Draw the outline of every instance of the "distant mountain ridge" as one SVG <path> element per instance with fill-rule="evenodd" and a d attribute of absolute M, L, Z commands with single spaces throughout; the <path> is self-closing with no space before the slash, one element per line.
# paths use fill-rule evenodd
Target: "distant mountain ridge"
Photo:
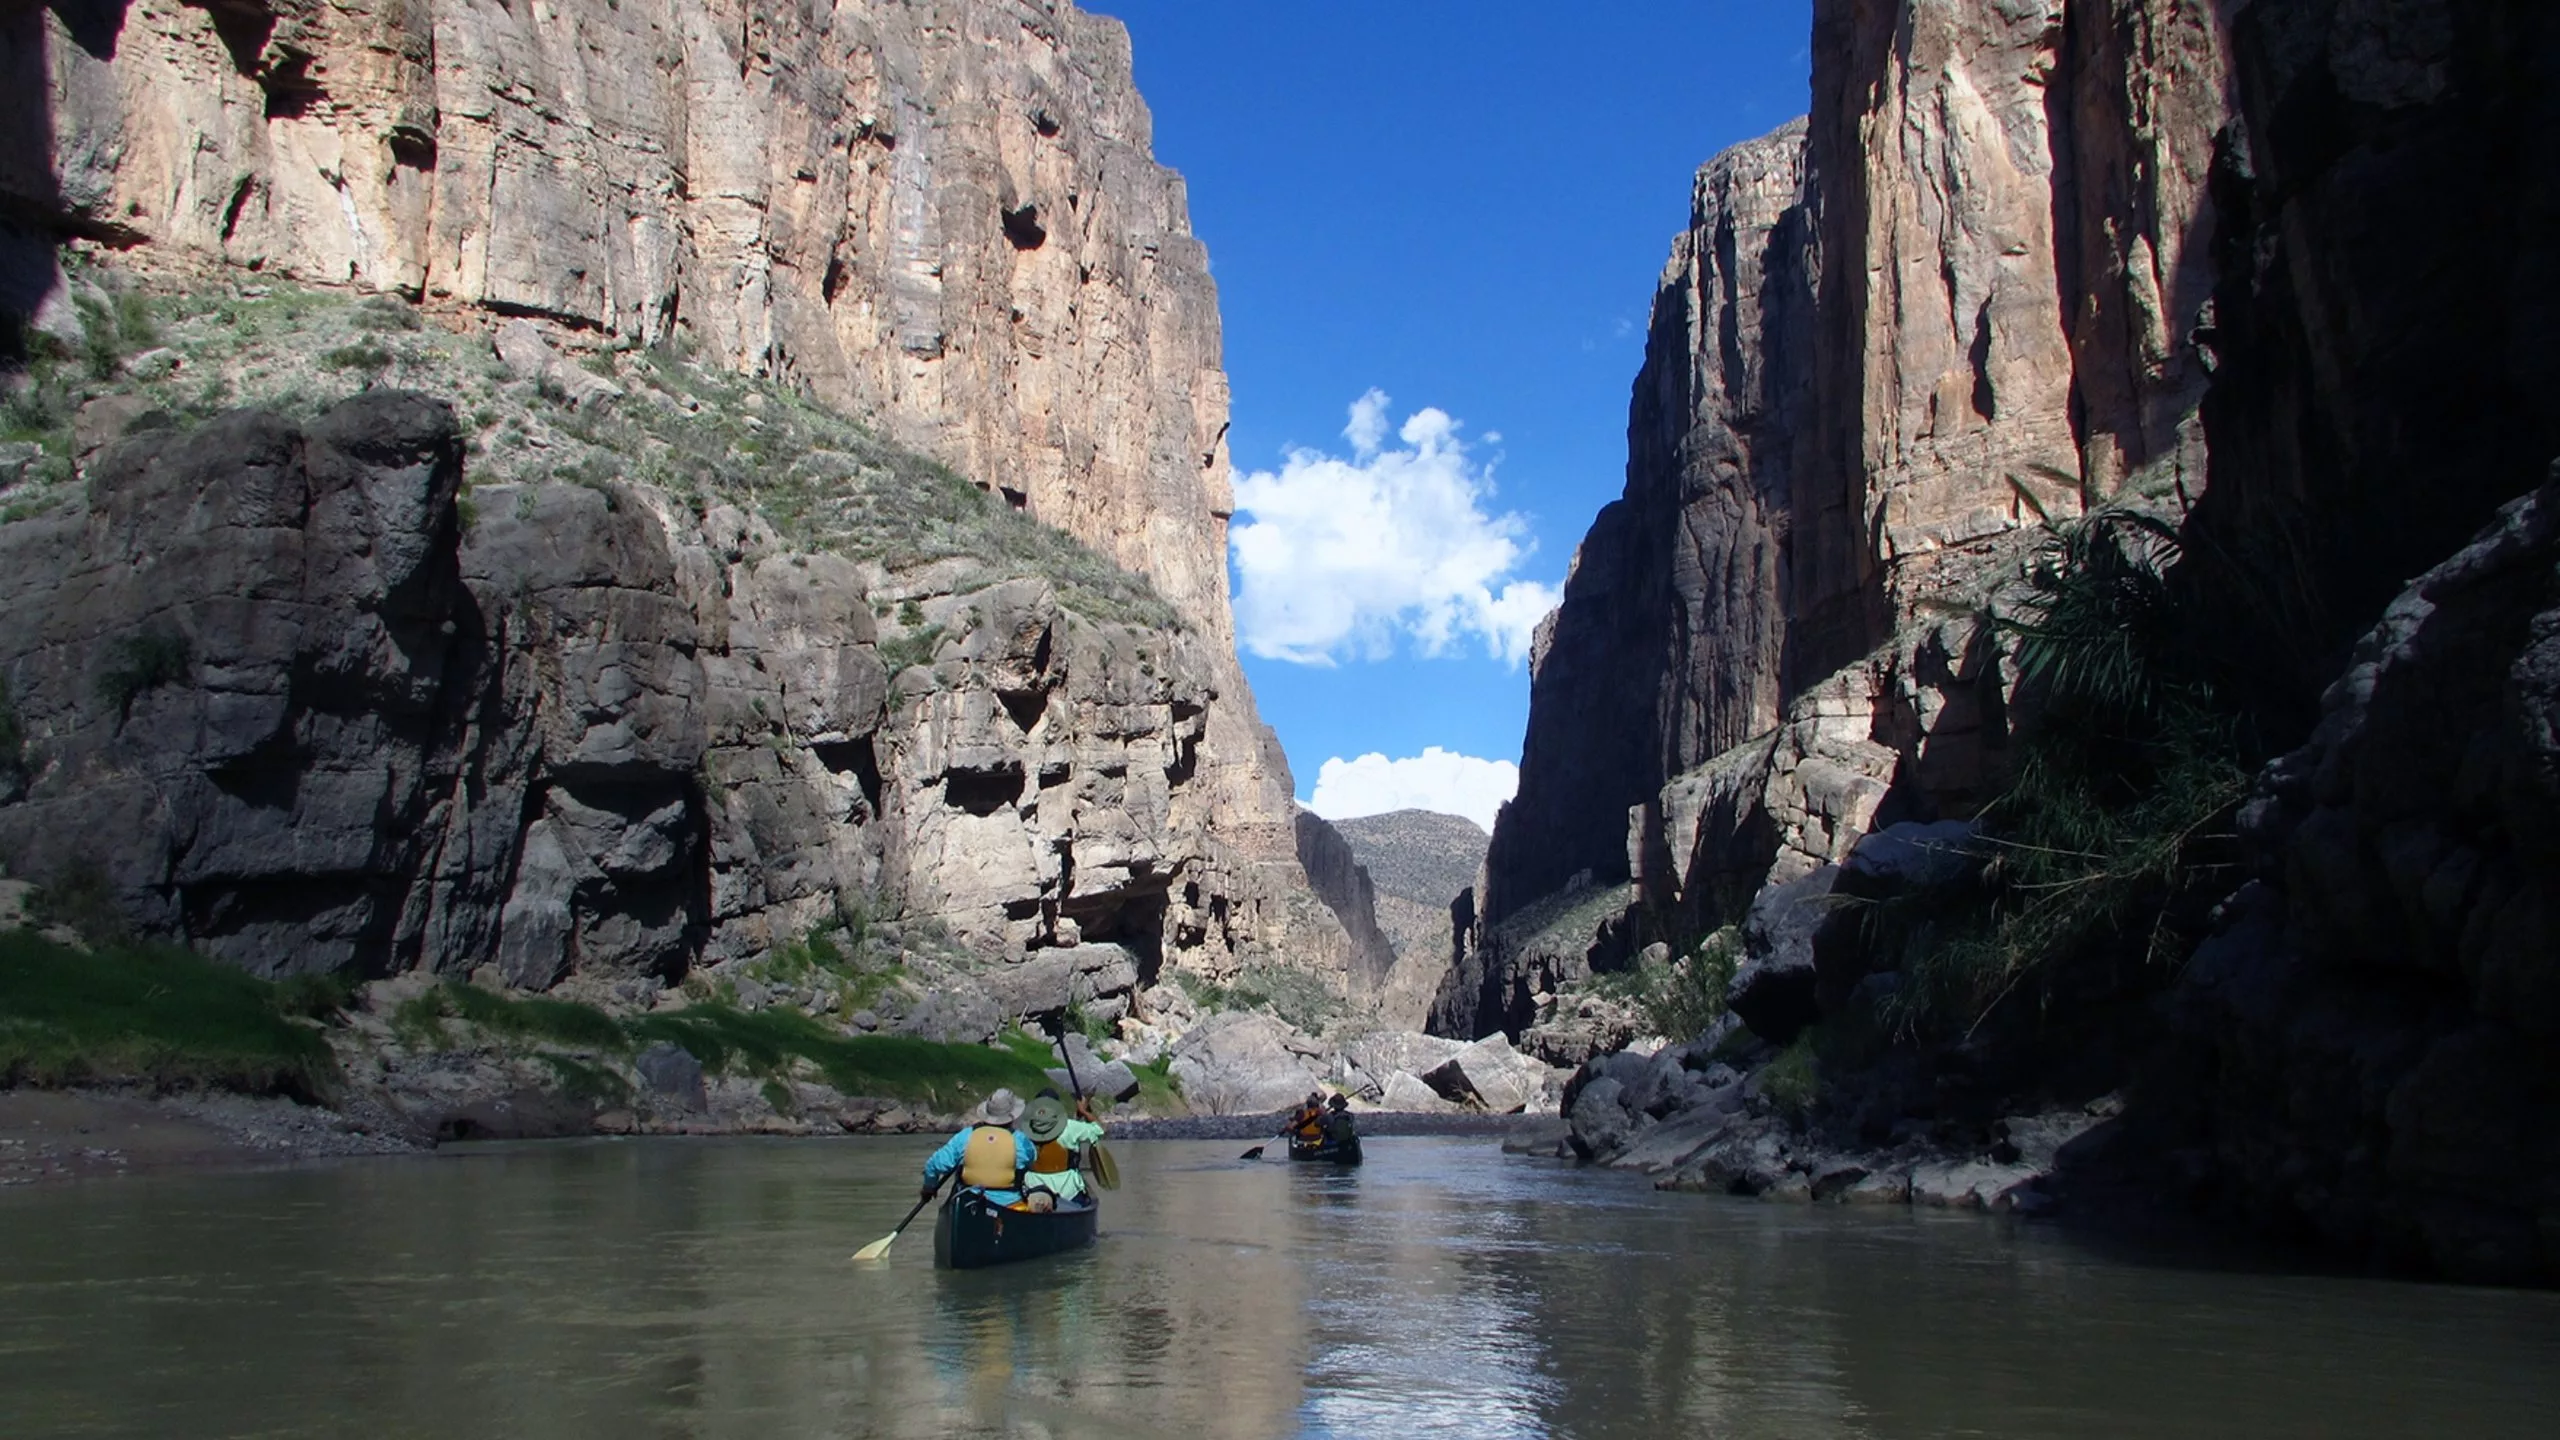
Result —
<path fill-rule="evenodd" d="M 1449 954 L 1449 903 L 1475 882 L 1490 842 L 1488 834 L 1464 817 L 1412 809 L 1332 822 L 1370 876 L 1377 898 L 1378 921 L 1400 958 L 1419 955 L 1444 964 Z"/>

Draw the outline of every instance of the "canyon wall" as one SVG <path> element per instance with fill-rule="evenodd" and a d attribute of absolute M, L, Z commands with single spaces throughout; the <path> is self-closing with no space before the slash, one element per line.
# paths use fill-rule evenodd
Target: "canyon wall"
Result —
<path fill-rule="evenodd" d="M 1505 1029 L 1579 973 L 1740 920 L 1733 1013 L 1775 1041 L 1923 980 L 1916 952 L 1871 956 L 1857 926 L 1804 920 L 1842 897 L 1951 900 L 1980 870 L 1967 825 L 1885 826 L 1968 817 L 2002 785 L 2012 727 L 2037 723 L 2007 636 L 1991 625 L 2039 523 L 2115 502 L 2177 525 L 2166 589 L 2182 654 L 2239 757 L 2271 755 L 2247 800 L 2181 838 L 2183 882 L 2142 917 L 2180 962 L 2072 972 L 2070 955 L 2034 955 L 2049 988 L 1940 1046 L 1822 1049 L 1819 1097 L 1792 1120 L 1658 1109 L 1657 1161 L 1685 1145 L 1697 1184 L 1779 1195 L 1830 1174 L 1882 1172 L 1913 1203 L 2050 1204 L 2034 1187 L 1945 1199 L 1887 1138 L 1926 1118 L 1944 1134 L 2047 1100 L 2076 1128 L 2119 1113 L 2078 1159 L 2150 1198 L 2189 1203 L 2380 1266 L 2502 1282 L 2560 1282 L 2555 839 L 2560 547 L 2560 369 L 2548 357 L 2560 271 L 2560 14 L 2525 0 L 2268 0 L 2207 6 L 2151 1 L 1817 0 L 1811 120 L 1711 162 L 1664 280 L 1631 416 L 1628 492 L 1595 526 L 1540 655 L 1521 792 L 1497 828 L 1484 923 L 1433 1017 L 1443 1029 Z M 1727 1153 L 1760 1125 L 1860 1157 L 1751 1170 Z M 1965 1165 L 2016 1159 L 1988 1130 L 1962 1140 Z"/>
<path fill-rule="evenodd" d="M 2228 102 L 2219 28 L 2208 7 L 2183 0 L 2055 0 L 2001 7 L 1950 0 L 1824 0 L 1815 6 L 1811 118 L 1715 158 L 1697 175 L 1690 222 L 1665 267 L 1630 411 L 1627 489 L 1594 523 L 1537 653 L 1520 791 L 1496 828 L 1479 928 L 1492 949 L 1525 944 L 1502 924 L 1567 885 L 1638 882 L 1640 919 L 1602 930 L 1602 964 L 1629 957 L 1650 930 L 1732 915 L 1764 878 L 1791 878 L 1838 859 L 1877 819 L 1968 812 L 2000 775 L 2006 684 L 1995 638 L 1977 619 L 1985 584 L 2043 518 L 2065 519 L 2127 490 L 2190 497 L 2204 486 L 2196 406 L 2208 375 L 2193 342 L 2216 280 L 2208 177 Z M 1435 1023 L 1464 1032 L 1519 1026 L 1530 991 L 1492 954 L 1442 997 Z"/>
<path fill-rule="evenodd" d="M 149 430 L 103 448 L 71 501 L 0 527 L 11 629 L 0 650 L 18 749 L 0 762 L 0 851 L 15 872 L 113 900 L 128 923 L 263 973 L 492 970 L 510 986 L 544 991 L 572 977 L 638 1003 L 697 967 L 757 956 L 816 927 L 930 918 L 975 952 L 982 985 L 1020 1013 L 1055 1012 L 1088 970 L 1087 1015 L 1115 1020 L 1172 966 L 1216 977 L 1272 956 L 1282 927 L 1216 841 L 1196 765 L 1216 672 L 1199 637 L 1080 615 L 1058 585 L 1030 576 L 941 593 L 790 542 L 731 504 L 689 505 L 646 483 L 482 483 L 461 503 L 465 450 L 450 406 L 417 393 L 377 388 L 298 425 L 266 411 L 236 410 L 196 430 Z M 883 644 L 871 600 L 894 585 L 930 646 Z"/>
<path fill-rule="evenodd" d="M 2529 0 L 2381 5 L 2339 2 L 2242 8 L 2231 23 L 2236 82 L 2247 124 L 2217 189 L 2227 235 L 2215 341 L 2221 362 L 2206 403 L 2215 481 L 2191 523 L 2191 553 L 2235 555 L 2240 565 L 2185 567 L 2200 600 L 2229 621 L 2220 648 L 2260 725 L 2304 743 L 2266 768 L 2240 817 L 2257 873 L 2181 977 L 2173 1050 L 2147 1086 L 2156 1123 L 2208 1202 L 2365 1260 L 2478 1279 L 2560 1285 L 2560 1050 L 2560 843 L 2550 821 L 2560 790 L 2560 492 L 2544 482 L 2560 449 L 2560 369 L 2550 359 L 2560 262 L 2560 14 Z"/>
<path fill-rule="evenodd" d="M 1178 176 L 1155 164 L 1123 27 L 1058 0 L 748 5 L 731 0 L 353 0 L 104 0 L 17 8 L 0 21 L 0 307 L 30 326 L 78 334 L 53 250 L 65 242 L 171 286 L 248 275 L 400 294 L 452 328 L 530 319 L 572 351 L 653 345 L 786 385 L 867 422 L 1148 579 L 1194 629 L 1204 712 L 1185 772 L 1207 815 L 1193 850 L 1225 872 L 1221 900 L 1272 918 L 1258 944 L 1339 969 L 1351 943 L 1308 892 L 1296 855 L 1289 774 L 1236 663 L 1225 576 L 1227 402 L 1215 293 Z"/>

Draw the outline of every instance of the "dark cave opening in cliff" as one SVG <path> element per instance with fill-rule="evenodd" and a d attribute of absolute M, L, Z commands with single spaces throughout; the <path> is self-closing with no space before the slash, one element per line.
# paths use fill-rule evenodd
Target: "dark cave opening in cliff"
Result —
<path fill-rule="evenodd" d="M 1019 802 L 1025 788 L 1026 778 L 1024 768 L 1016 762 L 987 769 L 951 769 L 945 776 L 945 804 L 978 817 L 988 816 Z"/>
<path fill-rule="evenodd" d="M 1027 251 L 1039 249 L 1047 239 L 1047 231 L 1040 222 L 1037 203 L 1027 203 L 1019 207 L 1001 210 L 1002 229 L 1007 239 L 1017 250 Z"/>
<path fill-rule="evenodd" d="M 866 735 L 848 741 L 816 743 L 811 746 L 813 754 L 832 773 L 838 775 L 850 774 L 854 777 L 870 813 L 876 816 L 879 812 L 882 784 L 873 738 Z"/>
<path fill-rule="evenodd" d="M 1162 889 L 1133 895 L 1123 894 L 1095 897 L 1060 905 L 1061 914 L 1076 921 L 1081 939 L 1087 943 L 1105 943 L 1121 945 L 1135 957 L 1141 988 L 1156 984 L 1162 969 L 1165 926 L 1169 910 L 1169 896 Z"/>
<path fill-rule="evenodd" d="M 1048 693 L 1044 688 L 1018 691 L 998 691 L 998 700 L 1019 731 L 1028 733 L 1037 723 L 1046 709 Z M 1043 777 L 1046 784 L 1045 770 Z"/>

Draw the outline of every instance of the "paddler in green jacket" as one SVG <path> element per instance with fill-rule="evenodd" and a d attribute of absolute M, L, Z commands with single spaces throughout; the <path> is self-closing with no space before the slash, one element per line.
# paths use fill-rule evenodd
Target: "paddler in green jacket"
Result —
<path fill-rule="evenodd" d="M 1049 1206 L 1080 1203 L 1087 1197 L 1086 1180 L 1078 1162 L 1084 1149 L 1104 1138 L 1105 1128 L 1091 1118 L 1089 1105 L 1080 1099 L 1071 1115 L 1065 1101 L 1052 1090 L 1042 1090 L 1028 1105 L 1020 1130 L 1034 1148 L 1034 1157 L 1024 1178 L 1027 1197 L 1035 1208 L 1044 1208 L 1039 1196 L 1050 1195 Z"/>

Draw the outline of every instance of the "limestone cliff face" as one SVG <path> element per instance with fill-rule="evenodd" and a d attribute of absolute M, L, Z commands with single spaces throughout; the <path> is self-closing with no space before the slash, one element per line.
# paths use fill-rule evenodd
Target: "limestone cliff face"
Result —
<path fill-rule="evenodd" d="M 135 924 L 264 972 L 494 969 L 516 987 L 672 981 L 696 966 L 754 955 L 855 909 L 939 920 L 995 962 L 1109 950 L 1126 991 L 1152 984 L 1168 964 L 1217 975 L 1270 950 L 1278 924 L 1215 839 L 1197 767 L 1215 671 L 1198 639 L 1076 615 L 1045 580 L 1016 579 L 952 594 L 902 586 L 932 647 L 883 652 L 871 602 L 892 581 L 840 555 L 799 551 L 734 506 L 689 506 L 646 484 L 486 484 L 457 506 L 465 456 L 449 406 L 413 393 L 376 389 L 299 426 L 260 411 L 235 411 L 197 431 L 142 434 L 103 451 L 74 502 L 0 528 L 11 629 L 0 652 L 24 746 L 0 775 L 0 853 L 13 872 L 59 883 L 101 882 Z"/>
<path fill-rule="evenodd" d="M 788 381 L 935 457 L 1150 579 L 1199 630 L 1215 694 L 1196 761 L 1220 840 L 1272 898 L 1303 886 L 1293 854 L 1289 778 L 1234 660 L 1224 564 L 1227 402 L 1214 289 L 1175 174 L 1155 164 L 1123 28 L 1059 0 L 948 0 L 759 6 L 728 0 L 350 0 L 143 0 L 111 6 L 22 8 L 0 23 L 0 69 L 13 79 L 0 177 L 13 234 L 2 301 L 23 312 L 59 302 L 40 242 L 79 237 L 118 248 L 120 264 L 168 270 L 221 266 L 406 294 L 459 317 L 529 316 L 588 340 L 681 341 L 717 364 Z M 1339 934 L 1308 933 L 1306 946 L 1339 951 Z"/>
<path fill-rule="evenodd" d="M 2015 6 L 1955 0 L 1824 0 L 1816 5 L 1812 117 L 1709 162 L 1662 280 L 1630 412 L 1628 487 L 1593 525 L 1537 658 L 1520 793 L 1496 828 L 1483 911 L 1486 932 L 1582 875 L 1601 886 L 1635 878 L 1658 915 L 1730 910 L 1770 872 L 1783 879 L 1836 859 L 1888 808 L 1964 810 L 1998 771 L 2005 682 L 1992 638 L 1960 617 L 1971 591 L 2039 519 L 2069 517 L 2133 484 L 2190 494 L 2203 486 L 2195 409 L 2207 376 L 2188 335 L 2204 318 L 2215 275 L 2207 181 L 2227 105 L 2220 37 L 2208 7 L 2176 0 L 2046 0 Z M 1439 1014 L 1470 1030 L 1526 1023 L 1517 1014 L 1485 1015 L 1445 994 Z"/>

